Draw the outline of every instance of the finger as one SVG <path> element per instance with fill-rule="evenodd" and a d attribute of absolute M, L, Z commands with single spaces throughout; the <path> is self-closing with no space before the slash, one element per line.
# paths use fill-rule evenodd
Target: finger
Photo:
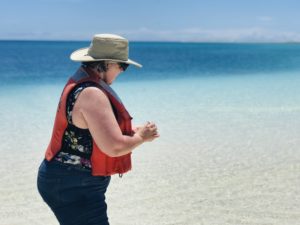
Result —
<path fill-rule="evenodd" d="M 156 125 L 153 123 L 149 125 L 149 127 L 156 128 Z"/>
<path fill-rule="evenodd" d="M 157 132 L 157 128 L 155 127 L 149 127 L 148 129 L 152 132 Z"/>
<path fill-rule="evenodd" d="M 150 122 L 149 125 L 151 127 L 153 127 L 157 125 L 153 122 Z"/>
<path fill-rule="evenodd" d="M 149 127 L 150 123 L 148 122 L 144 124 L 143 127 Z"/>
<path fill-rule="evenodd" d="M 152 135 L 153 133 L 154 135 L 159 133 L 158 132 L 156 129 L 152 131 Z"/>

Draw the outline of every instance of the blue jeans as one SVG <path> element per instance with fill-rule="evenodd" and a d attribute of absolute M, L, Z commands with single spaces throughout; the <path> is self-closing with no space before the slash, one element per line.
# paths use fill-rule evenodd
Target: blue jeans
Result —
<path fill-rule="evenodd" d="M 45 159 L 40 166 L 38 174 L 37 184 L 39 192 L 45 202 L 46 202 L 53 212 L 61 225 L 109 225 L 107 214 L 107 206 L 105 200 L 105 193 L 110 181 L 110 176 L 92 176 L 91 171 L 76 167 L 76 166 L 66 164 L 53 160 L 49 162 Z"/>

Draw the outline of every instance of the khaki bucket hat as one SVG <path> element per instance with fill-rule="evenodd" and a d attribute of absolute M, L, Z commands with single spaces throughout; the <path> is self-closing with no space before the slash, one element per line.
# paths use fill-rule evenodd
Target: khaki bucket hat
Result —
<path fill-rule="evenodd" d="M 123 37 L 117 35 L 111 34 L 95 34 L 89 47 L 79 49 L 75 51 L 70 55 L 70 59 L 74 61 L 82 62 L 103 61 L 111 61 L 120 62 L 133 65 L 137 67 L 142 67 L 142 65 L 128 58 L 129 47 L 128 44 L 128 40 Z"/>

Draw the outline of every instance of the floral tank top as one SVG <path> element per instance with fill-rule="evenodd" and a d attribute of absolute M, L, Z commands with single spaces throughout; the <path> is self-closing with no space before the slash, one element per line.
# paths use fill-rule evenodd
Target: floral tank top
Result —
<path fill-rule="evenodd" d="M 84 129 L 76 127 L 72 122 L 72 111 L 76 100 L 81 92 L 84 88 L 93 86 L 96 87 L 98 86 L 92 82 L 85 82 L 83 83 L 77 84 L 69 94 L 67 98 L 66 109 L 66 114 L 68 125 L 64 133 L 63 137 L 61 150 L 57 154 L 54 159 L 63 163 L 69 164 L 91 170 L 91 162 L 90 160 L 92 152 L 93 146 L 93 140 L 91 135 L 88 129 Z"/>

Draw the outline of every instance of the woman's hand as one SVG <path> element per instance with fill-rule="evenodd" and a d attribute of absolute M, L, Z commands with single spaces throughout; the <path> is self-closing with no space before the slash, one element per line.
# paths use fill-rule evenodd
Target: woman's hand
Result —
<path fill-rule="evenodd" d="M 159 137 L 160 135 L 158 134 L 157 127 L 154 122 L 147 122 L 145 125 L 141 126 L 139 126 L 135 128 L 134 129 L 135 134 L 139 135 L 143 140 L 145 142 L 149 142 L 154 140 L 154 139 Z"/>

